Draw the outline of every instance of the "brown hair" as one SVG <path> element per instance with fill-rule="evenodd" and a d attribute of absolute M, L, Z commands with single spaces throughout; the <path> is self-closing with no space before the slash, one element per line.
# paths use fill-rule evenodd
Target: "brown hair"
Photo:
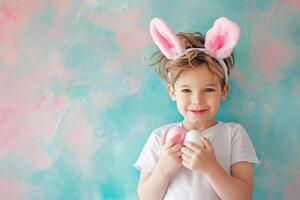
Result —
<path fill-rule="evenodd" d="M 226 83 L 223 69 L 219 62 L 214 58 L 209 56 L 201 51 L 195 50 L 191 50 L 193 51 L 188 52 L 184 55 L 174 60 L 170 60 L 165 57 L 160 51 L 155 52 L 152 57 L 155 58 L 156 70 L 159 75 L 161 79 L 173 85 L 183 71 L 198 67 L 203 63 L 206 63 L 209 70 L 218 77 L 222 90 Z M 193 48 L 204 48 L 205 36 L 198 32 L 192 33 L 185 33 L 181 32 L 176 34 L 184 45 L 186 49 Z M 224 59 L 228 69 L 228 76 L 230 75 L 230 71 L 234 65 L 234 54 L 232 53 L 229 57 Z"/>

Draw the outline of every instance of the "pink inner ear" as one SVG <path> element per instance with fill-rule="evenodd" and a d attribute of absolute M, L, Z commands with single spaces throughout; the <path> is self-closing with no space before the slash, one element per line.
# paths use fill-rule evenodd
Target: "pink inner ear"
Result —
<path fill-rule="evenodd" d="M 158 31 L 156 27 L 155 26 L 154 31 L 157 36 L 159 40 L 163 45 L 165 48 L 169 49 L 174 48 L 174 45 L 169 41 L 171 40 L 169 40 L 165 37 Z"/>
<path fill-rule="evenodd" d="M 216 44 L 216 49 L 219 49 L 224 46 L 226 40 L 227 41 L 228 40 L 228 36 L 226 35 L 228 35 L 226 32 L 225 34 L 219 35 L 218 35 L 216 39 L 216 43 L 215 46 Z"/>
<path fill-rule="evenodd" d="M 209 43 L 209 46 L 215 51 L 216 51 L 224 46 L 224 45 L 228 39 L 228 34 L 226 33 L 222 34 L 217 35 L 216 39 L 215 40 L 211 40 Z"/>

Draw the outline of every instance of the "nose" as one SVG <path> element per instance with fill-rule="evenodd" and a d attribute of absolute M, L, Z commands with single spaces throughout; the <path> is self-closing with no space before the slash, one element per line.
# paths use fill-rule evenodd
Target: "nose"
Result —
<path fill-rule="evenodd" d="M 201 105 L 205 103 L 205 99 L 204 94 L 201 93 L 203 92 L 197 92 L 199 93 L 194 93 L 193 97 L 192 98 L 192 103 L 197 105 Z"/>

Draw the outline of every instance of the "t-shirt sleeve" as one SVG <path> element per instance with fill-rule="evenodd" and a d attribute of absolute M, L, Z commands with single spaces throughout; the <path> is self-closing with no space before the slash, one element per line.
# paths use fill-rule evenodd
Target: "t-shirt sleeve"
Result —
<path fill-rule="evenodd" d="M 255 150 L 251 141 L 246 131 L 243 126 L 239 125 L 237 125 L 233 131 L 232 145 L 231 164 L 232 165 L 235 163 L 244 161 L 252 163 L 256 166 L 259 164 L 259 160 L 258 159 Z"/>
<path fill-rule="evenodd" d="M 158 160 L 159 154 L 159 137 L 154 130 L 150 136 L 147 141 L 143 148 L 143 149 L 138 159 L 134 164 L 134 167 L 139 170 L 144 170 L 149 172 L 153 171 L 153 169 L 155 166 Z"/>

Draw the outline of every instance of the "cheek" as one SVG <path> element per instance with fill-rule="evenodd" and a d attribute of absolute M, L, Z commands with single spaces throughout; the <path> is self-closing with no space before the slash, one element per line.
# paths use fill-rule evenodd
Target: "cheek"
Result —
<path fill-rule="evenodd" d="M 188 101 L 189 98 L 187 94 L 181 94 L 177 95 L 177 100 L 181 102 L 185 102 Z"/>
<path fill-rule="evenodd" d="M 219 96 L 211 96 L 209 99 L 209 101 L 212 106 L 219 107 L 219 106 L 221 102 L 221 97 Z"/>
<path fill-rule="evenodd" d="M 188 96 L 180 96 L 180 98 L 177 98 L 177 106 L 178 110 L 179 110 L 183 111 L 188 104 L 189 106 L 189 100 Z"/>
<path fill-rule="evenodd" d="M 177 109 L 179 113 L 183 116 L 185 115 L 186 111 L 185 110 L 185 106 L 186 108 L 185 104 L 181 103 L 183 102 L 178 102 L 177 100 Z"/>

